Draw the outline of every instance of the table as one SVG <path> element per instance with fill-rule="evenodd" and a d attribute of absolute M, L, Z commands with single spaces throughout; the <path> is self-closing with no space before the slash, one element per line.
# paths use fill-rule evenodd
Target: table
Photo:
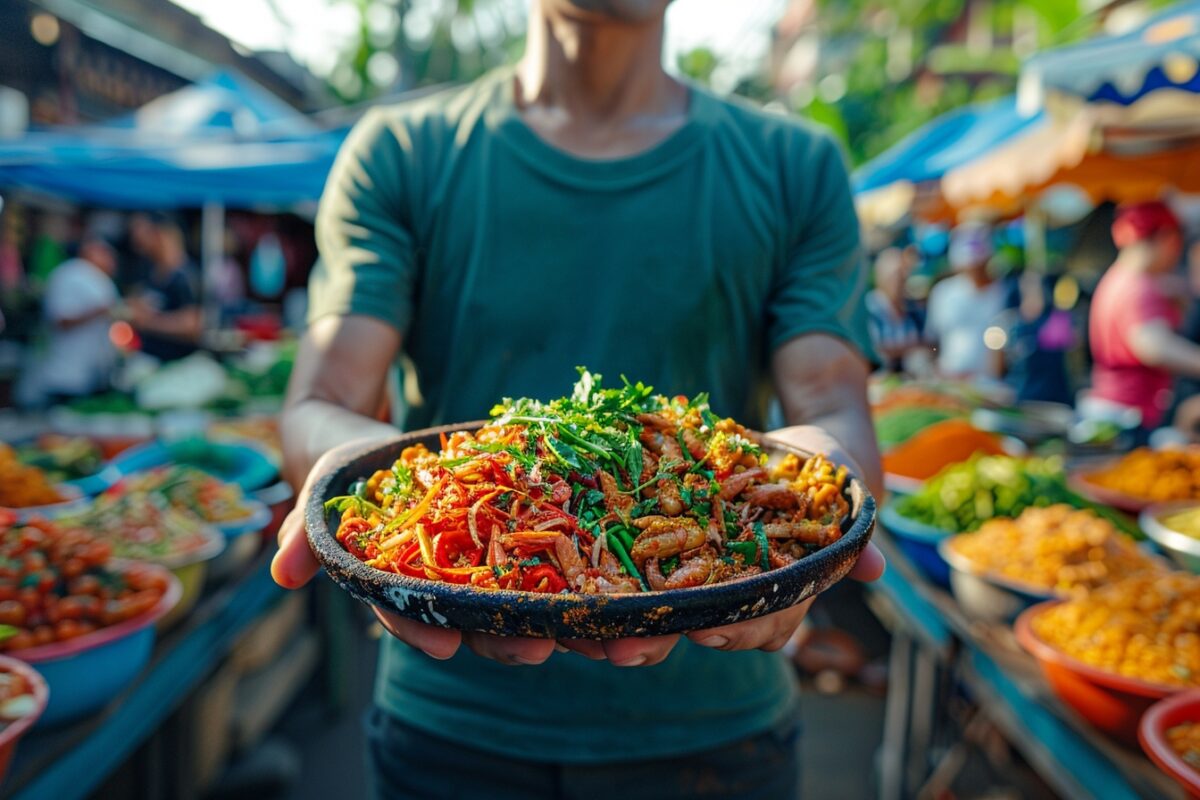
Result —
<path fill-rule="evenodd" d="M 1017 647 L 1007 627 L 976 623 L 964 618 L 951 596 L 925 580 L 882 531 L 874 538 L 889 561 L 884 578 L 871 585 L 871 607 L 893 630 L 881 773 L 881 799 L 902 800 L 916 796 L 936 768 L 930 755 L 949 691 L 957 682 L 976 699 L 982 711 L 1047 783 L 1064 797 L 1073 800 L 1132 800 L 1143 797 L 1182 800 L 1186 797 L 1177 785 L 1139 753 L 1112 742 L 1058 703 L 1042 680 L 1034 661 Z"/>
<path fill-rule="evenodd" d="M 205 596 L 179 627 L 158 640 L 151 663 L 130 688 L 96 716 L 64 728 L 30 734 L 19 743 L 15 761 L 3 786 L 2 797 L 20 800 L 82 800 L 98 788 L 148 738 L 223 659 L 240 634 L 285 595 L 272 580 L 269 569 L 271 552 L 265 552 L 234 580 Z"/>

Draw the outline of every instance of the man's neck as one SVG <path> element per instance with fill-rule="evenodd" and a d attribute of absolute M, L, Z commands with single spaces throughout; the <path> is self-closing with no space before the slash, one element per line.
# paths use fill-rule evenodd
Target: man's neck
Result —
<path fill-rule="evenodd" d="M 531 8 L 525 55 L 516 69 L 516 101 L 527 121 L 543 137 L 568 150 L 590 155 L 621 155 L 655 144 L 681 125 L 687 114 L 687 90 L 666 74 L 661 65 L 663 28 L 662 18 L 641 24 L 618 23 L 609 19 L 545 12 L 537 2 Z M 604 139 L 611 139 L 613 152 L 607 154 Z"/>

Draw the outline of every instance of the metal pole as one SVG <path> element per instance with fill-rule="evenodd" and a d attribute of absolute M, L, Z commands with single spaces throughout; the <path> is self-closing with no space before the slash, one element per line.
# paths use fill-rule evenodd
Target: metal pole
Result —
<path fill-rule="evenodd" d="M 214 296 L 213 279 L 224 255 L 224 205 L 218 201 L 210 201 L 203 204 L 201 223 L 201 292 L 203 307 L 205 331 L 213 331 L 217 329 L 220 322 Z"/>

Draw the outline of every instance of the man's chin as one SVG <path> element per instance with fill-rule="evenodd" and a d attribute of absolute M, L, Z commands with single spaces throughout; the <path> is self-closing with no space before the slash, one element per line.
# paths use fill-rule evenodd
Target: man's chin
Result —
<path fill-rule="evenodd" d="M 662 17 L 671 0 L 544 0 L 549 6 L 557 6 L 565 12 L 576 11 L 591 17 L 632 24 L 649 22 Z"/>

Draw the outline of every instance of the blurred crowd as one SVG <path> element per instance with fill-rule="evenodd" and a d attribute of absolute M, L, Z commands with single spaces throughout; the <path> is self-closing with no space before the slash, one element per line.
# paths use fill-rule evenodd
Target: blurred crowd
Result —
<path fill-rule="evenodd" d="M 920 377 L 970 381 L 981 387 L 1001 388 L 1016 403 L 1049 402 L 1074 406 L 1081 417 L 1135 430 L 1144 441 L 1155 430 L 1169 425 L 1187 439 L 1200 435 L 1200 242 L 1189 242 L 1189 232 L 1167 204 L 1156 201 L 1115 208 L 1111 228 L 1112 255 L 1100 262 L 1067 268 L 1064 259 L 1049 259 L 1044 268 L 1014 268 L 1012 255 L 998 246 L 1001 232 L 982 222 L 963 223 L 950 232 L 942 277 L 931 278 L 937 260 L 912 243 L 884 248 L 874 259 L 874 288 L 866 298 L 871 332 L 883 371 Z"/>
<path fill-rule="evenodd" d="M 196 237 L 189 238 L 187 220 L 159 212 L 101 212 L 87 217 L 45 216 L 38 220 L 38 230 L 23 249 L 14 245 L 15 235 L 0 237 L 0 327 L 7 340 L 20 342 L 22 352 L 15 403 L 24 407 L 49 407 L 109 391 L 122 353 L 133 353 L 165 363 L 185 358 L 208 344 L 207 335 L 266 307 L 276 316 L 299 317 L 304 312 L 296 307 L 312 261 L 311 229 L 293 231 L 269 218 L 247 218 L 225 228 L 222 252 L 203 271 L 199 264 Z"/>

